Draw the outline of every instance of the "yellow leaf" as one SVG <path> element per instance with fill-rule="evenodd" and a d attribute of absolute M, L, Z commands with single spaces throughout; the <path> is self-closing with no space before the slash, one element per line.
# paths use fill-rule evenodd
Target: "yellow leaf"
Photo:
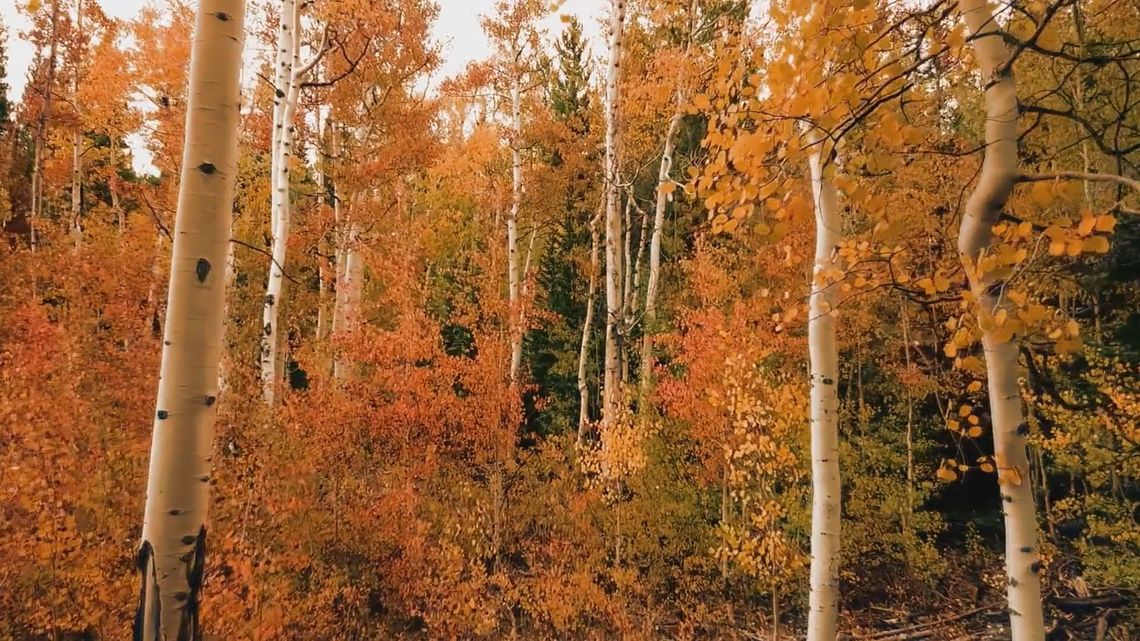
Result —
<path fill-rule="evenodd" d="M 971 438 L 979 438 L 982 434 L 982 428 L 979 426 L 971 426 L 967 432 L 967 436 Z"/>
<path fill-rule="evenodd" d="M 953 469 L 944 466 L 939 469 L 936 474 L 937 478 L 945 482 L 952 482 L 958 479 L 957 472 Z"/>
<path fill-rule="evenodd" d="M 979 381 L 972 381 L 967 387 L 967 392 L 979 392 L 982 388 L 982 383 Z"/>
<path fill-rule="evenodd" d="M 1113 231 L 1116 224 L 1116 219 L 1110 214 L 1106 214 L 1098 217 L 1095 224 L 1095 230 L 1099 232 L 1110 233 Z"/>
<path fill-rule="evenodd" d="M 980 469 L 984 472 L 988 473 L 992 473 L 994 471 L 994 467 L 990 462 L 985 462 L 980 465 Z"/>
<path fill-rule="evenodd" d="M 1044 181 L 1034 183 L 1031 191 L 1030 196 L 1034 204 L 1043 207 L 1048 207 L 1054 201 L 1053 187 L 1052 183 Z"/>
<path fill-rule="evenodd" d="M 711 106 L 711 102 L 707 96 L 703 94 L 699 94 L 694 97 L 693 102 L 693 106 L 697 109 L 703 111 L 708 110 Z"/>
<path fill-rule="evenodd" d="M 1059 256 L 1065 253 L 1066 249 L 1066 244 L 1062 241 L 1054 240 L 1050 242 L 1048 249 L 1048 253 L 1053 256 Z"/>
<path fill-rule="evenodd" d="M 676 183 L 670 181 L 664 183 L 659 186 L 660 193 L 667 195 L 672 194 L 676 189 Z"/>
<path fill-rule="evenodd" d="M 972 412 L 972 406 L 968 405 L 962 405 L 959 410 L 959 416 L 964 417 L 970 416 Z"/>
<path fill-rule="evenodd" d="M 1103 254 L 1107 253 L 1109 251 L 1110 245 L 1106 236 L 1092 236 L 1083 240 L 1082 247 L 1083 251 L 1094 253 Z"/>
<path fill-rule="evenodd" d="M 1083 215 L 1077 227 L 1078 234 L 1085 236 L 1089 235 L 1093 231 L 1096 220 L 1094 217 L 1087 213 Z"/>

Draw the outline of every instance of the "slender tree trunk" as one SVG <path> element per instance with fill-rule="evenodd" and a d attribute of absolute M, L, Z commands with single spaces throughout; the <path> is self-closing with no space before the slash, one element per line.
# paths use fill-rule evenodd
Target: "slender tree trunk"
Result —
<path fill-rule="evenodd" d="M 652 231 L 649 247 L 649 258 L 648 277 L 644 311 L 645 317 L 641 354 L 640 381 L 643 395 L 647 394 L 652 380 L 653 353 L 653 334 L 656 330 L 657 310 L 657 297 L 660 280 L 661 250 L 661 238 L 668 198 L 665 192 L 665 185 L 670 184 L 676 133 L 679 127 L 683 112 L 679 110 L 673 114 L 666 131 L 664 146 L 657 184 Z"/>
<path fill-rule="evenodd" d="M 523 332 L 521 315 L 520 284 L 518 240 L 518 221 L 521 208 L 523 189 L 522 154 L 520 149 L 522 130 L 521 97 L 520 81 L 517 70 L 512 78 L 511 93 L 512 117 L 512 136 L 511 147 L 512 169 L 512 200 L 509 214 L 507 218 L 508 286 L 510 325 L 510 352 L 509 379 L 512 385 L 517 385 L 519 372 L 521 364 Z"/>
<path fill-rule="evenodd" d="M 605 201 L 606 205 L 605 243 L 606 319 L 604 379 L 603 386 L 603 423 L 608 424 L 615 419 L 620 401 L 620 367 L 618 325 L 621 319 L 620 274 L 622 223 L 619 208 L 619 162 L 617 149 L 620 73 L 625 7 L 625 0 L 611 0 L 610 48 L 606 86 L 605 123 Z"/>
<path fill-rule="evenodd" d="M 589 223 L 591 239 L 589 283 L 586 304 L 586 313 L 583 325 L 578 364 L 579 418 L 577 439 L 580 446 L 582 444 L 587 426 L 589 422 L 589 389 L 587 379 L 587 369 L 589 349 L 594 321 L 595 302 L 598 287 L 599 265 L 599 247 L 601 243 L 601 235 L 599 227 L 604 206 L 604 202 L 600 204 L 598 212 L 592 217 Z"/>
<path fill-rule="evenodd" d="M 1045 637 L 1038 551 L 1036 513 L 1032 488 L 1028 482 L 1027 427 L 1023 418 L 1019 385 L 1019 351 L 1014 339 L 1000 336 L 991 329 L 983 332 L 982 340 L 987 371 L 995 457 L 999 474 L 1005 529 L 1007 589 L 1012 641 L 1042 641 Z M 960 5 L 985 85 L 985 153 L 979 180 L 966 204 L 959 235 L 959 252 L 979 308 L 995 315 L 1008 301 L 1002 296 L 1005 283 L 977 269 L 978 261 L 994 242 L 992 230 L 1014 186 L 1018 173 L 1018 127 L 1019 113 L 1015 79 L 1007 63 L 1009 53 L 987 0 L 963 0 Z"/>
<path fill-rule="evenodd" d="M 313 59 L 304 65 L 300 63 L 301 5 L 293 0 L 284 0 L 283 8 L 292 10 L 292 14 L 281 18 L 283 24 L 288 20 L 292 26 L 281 31 L 282 46 L 278 50 L 279 57 L 287 63 L 286 75 L 288 79 L 282 108 L 274 113 L 281 119 L 273 125 L 279 147 L 275 155 L 277 166 L 271 177 L 271 207 L 274 212 L 272 233 L 273 243 L 269 274 L 263 305 L 263 321 L 261 343 L 261 374 L 263 397 L 266 404 L 272 407 L 280 377 L 279 330 L 278 321 L 283 300 L 286 253 L 290 231 L 291 213 L 291 200 L 290 189 L 296 115 L 299 104 L 301 87 L 306 77 L 324 55 L 324 41 L 314 55 Z"/>
<path fill-rule="evenodd" d="M 904 518 L 905 527 L 914 508 L 914 483 L 913 438 L 914 416 L 913 397 L 910 384 L 905 382 L 903 386 L 906 399 L 907 418 L 905 438 L 906 446 L 907 509 Z M 910 353 L 909 315 L 905 299 L 901 307 L 902 325 L 905 363 L 908 373 L 911 369 L 912 361 Z"/>
<path fill-rule="evenodd" d="M 224 275 L 236 174 L 240 96 L 239 80 L 244 34 L 244 2 L 240 0 L 203 0 L 199 5 L 191 50 L 184 152 L 175 227 L 166 324 L 149 469 L 144 521 L 138 563 L 142 581 L 134 637 L 142 641 L 190 641 L 201 638 L 198 613 L 203 574 L 219 361 L 223 343 Z"/>
<path fill-rule="evenodd" d="M 82 243 L 82 154 L 83 134 L 82 117 L 80 111 L 79 89 L 80 85 L 80 71 L 82 63 L 81 44 L 77 41 L 74 46 L 79 50 L 73 62 L 74 67 L 72 71 L 72 100 L 78 122 L 72 136 L 71 206 L 70 231 L 75 248 L 78 249 Z M 76 31 L 80 38 L 84 37 L 83 26 L 83 0 L 78 0 L 76 4 Z"/>
<path fill-rule="evenodd" d="M 116 220 L 116 231 L 121 240 L 125 227 L 125 216 L 121 204 L 119 194 L 118 153 L 117 140 L 112 136 L 110 139 L 110 174 L 108 178 L 108 183 L 112 206 Z"/>
<path fill-rule="evenodd" d="M 278 357 L 278 319 L 284 286 L 284 269 L 290 221 L 290 168 L 294 119 L 299 99 L 299 88 L 295 79 L 297 50 L 299 46 L 300 9 L 295 0 L 283 0 L 277 59 L 276 77 L 283 79 L 276 89 L 273 131 L 276 147 L 272 152 L 271 185 L 271 223 L 272 249 L 266 293 L 263 299 L 263 320 L 261 340 L 261 378 L 263 399 L 267 405 L 273 407 L 278 379 L 277 365 Z"/>
<path fill-rule="evenodd" d="M 838 633 L 838 585 L 841 517 L 840 494 L 840 473 L 838 457 L 838 352 L 834 317 L 830 313 L 836 306 L 836 288 L 822 281 L 822 274 L 833 265 L 833 254 L 841 239 L 841 227 L 837 190 L 831 177 L 834 167 L 830 162 L 831 149 L 827 141 L 816 128 L 808 133 L 809 142 L 813 144 L 810 167 L 815 204 L 816 244 L 808 323 L 810 362 L 810 407 L 813 492 L 809 605 L 807 641 L 835 641 Z"/>
<path fill-rule="evenodd" d="M 338 287 L 339 317 L 338 331 L 345 332 L 352 331 L 358 324 L 363 282 L 363 265 L 358 246 L 359 242 L 359 231 L 354 222 L 350 223 L 346 236 L 346 245 L 343 251 L 343 279 Z M 348 362 L 342 355 L 338 355 L 334 363 L 334 378 L 339 384 L 347 380 L 350 369 Z"/>
<path fill-rule="evenodd" d="M 35 135 L 31 184 L 31 198 L 29 220 L 29 242 L 31 251 L 35 252 L 38 247 L 38 234 L 36 225 L 43 212 L 43 168 L 47 134 L 53 100 L 58 46 L 58 25 L 60 9 L 60 0 L 54 0 L 52 4 L 52 13 L 47 76 L 43 89 L 43 101 L 37 124 Z"/>

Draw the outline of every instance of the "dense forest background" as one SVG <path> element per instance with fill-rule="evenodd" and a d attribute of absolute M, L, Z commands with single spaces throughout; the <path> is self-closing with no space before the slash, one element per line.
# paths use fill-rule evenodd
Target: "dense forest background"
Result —
<path fill-rule="evenodd" d="M 776 639 L 801 635 L 808 621 L 812 531 L 815 384 L 833 386 L 838 414 L 838 627 L 856 639 L 1007 639 L 1013 593 L 1002 508 L 1011 487 L 1028 493 L 1048 639 L 1135 639 L 1140 626 L 1140 4 L 1110 0 L 1012 0 L 994 7 L 1000 34 L 979 39 L 956 2 L 676 0 L 605 2 L 587 19 L 612 25 L 608 48 L 588 41 L 578 17 L 541 29 L 552 8 L 539 0 L 504 0 L 481 24 L 496 53 L 428 90 L 442 53 L 429 34 L 438 9 L 431 0 L 249 2 L 231 234 L 223 273 L 225 334 L 216 399 L 204 589 L 189 597 L 206 639 Z M 139 599 L 138 559 L 178 209 L 196 3 L 161 0 L 129 22 L 108 18 L 97 0 L 18 0 L 37 52 L 32 68 L 10 69 L 0 48 L 0 640 L 129 639 Z M 1015 77 L 1016 177 L 981 258 L 962 260 L 959 226 L 993 156 L 994 88 Z M 994 451 L 994 373 L 982 340 L 1015 345 L 1016 430 L 1028 455 L 1023 466 Z M 835 329 L 837 377 L 817 376 L 811 364 L 823 319 Z M 155 171 L 136 174 L 129 138 L 143 140 Z M 815 248 L 829 188 L 837 199 L 822 254 Z M 1005 62 L 988 69 L 977 42 L 1002 43 Z M 11 101 L 3 78 L 27 75 L 23 100 Z M 294 24 L 291 56 L 282 43 L 285 25 Z"/>

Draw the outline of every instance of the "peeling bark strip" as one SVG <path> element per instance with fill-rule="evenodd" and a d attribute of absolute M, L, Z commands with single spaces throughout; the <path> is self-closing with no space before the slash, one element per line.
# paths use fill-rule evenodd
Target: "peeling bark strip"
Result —
<path fill-rule="evenodd" d="M 838 354 L 835 321 L 830 312 L 836 307 L 838 289 L 821 281 L 821 275 L 833 265 L 833 254 L 842 238 L 837 189 L 831 177 L 834 167 L 830 161 L 832 153 L 830 142 L 818 129 L 813 128 L 806 134 L 813 151 L 809 161 L 815 207 L 816 233 L 815 259 L 809 305 L 810 399 L 811 444 L 813 493 L 812 500 L 810 584 L 807 640 L 812 641 L 835 641 L 838 633 L 838 587 L 841 520 L 840 473 L 838 457 L 838 391 L 834 381 L 838 379 Z"/>
<path fill-rule="evenodd" d="M 959 235 L 959 252 L 979 307 L 995 315 L 1004 304 L 1003 283 L 977 270 L 978 261 L 994 242 L 992 230 L 1018 178 L 1018 131 L 1019 109 L 1014 76 L 1007 63 L 1010 55 L 987 0 L 962 0 L 960 7 L 985 82 L 985 153 L 978 182 L 966 204 Z M 1007 589 L 1012 641 L 1042 641 L 1045 637 L 1036 536 L 1036 509 L 1030 484 L 1006 480 L 1002 482 Z M 1001 339 L 991 331 L 983 334 L 984 358 L 986 363 L 995 457 L 998 467 L 1008 469 L 1013 468 L 1025 477 L 1029 468 L 1018 378 L 1018 348 L 1013 338 Z"/>
<path fill-rule="evenodd" d="M 138 560 L 141 585 L 134 632 L 135 641 L 195 641 L 201 637 L 198 611 L 205 559 L 206 524 L 219 366 L 224 328 L 225 279 L 209 278 L 211 265 L 222 264 L 227 257 L 238 150 L 237 139 L 240 99 L 239 76 L 244 35 L 244 0 L 201 0 L 192 41 L 184 154 L 173 242 L 165 333 L 150 458 L 145 512 Z"/>

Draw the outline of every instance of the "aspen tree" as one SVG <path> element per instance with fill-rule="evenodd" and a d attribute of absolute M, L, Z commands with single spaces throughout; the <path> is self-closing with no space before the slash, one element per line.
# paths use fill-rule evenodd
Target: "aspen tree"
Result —
<path fill-rule="evenodd" d="M 622 219 L 619 204 L 619 161 L 617 149 L 620 75 L 625 8 L 625 0 L 612 0 L 609 42 L 610 47 L 606 85 L 605 122 L 605 148 L 604 187 L 605 199 L 606 317 L 605 353 L 603 392 L 603 422 L 608 424 L 615 420 L 620 396 L 620 363 L 618 325 L 622 317 L 621 274 Z"/>
<path fill-rule="evenodd" d="M 225 269 L 236 175 L 240 97 L 239 79 L 243 47 L 245 6 L 243 0 L 203 0 L 198 7 L 191 52 L 184 150 L 173 244 L 167 315 L 150 460 L 146 502 L 138 564 L 141 582 L 134 637 L 143 641 L 187 641 L 200 638 L 198 611 L 204 570 L 207 519 L 219 364 L 224 334 Z"/>
<path fill-rule="evenodd" d="M 44 193 L 43 186 L 43 170 L 45 150 L 47 146 L 48 128 L 53 100 L 57 59 L 60 4 L 59 0 L 54 0 L 52 4 L 47 76 L 42 89 L 42 105 L 38 119 L 34 139 L 33 164 L 30 184 L 31 198 L 29 221 L 29 240 L 30 248 L 34 253 L 38 246 L 37 218 L 42 214 Z"/>
<path fill-rule="evenodd" d="M 71 211 L 70 232 L 76 248 L 82 243 L 82 229 L 81 225 L 82 207 L 82 118 L 79 112 L 79 91 L 83 50 L 79 40 L 85 36 L 83 29 L 83 0 L 78 0 L 76 6 L 75 29 L 76 33 L 73 45 L 76 49 L 73 60 L 72 79 L 72 100 L 79 124 L 72 135 L 71 202 Z"/>
<path fill-rule="evenodd" d="M 584 321 L 578 361 L 577 380 L 579 395 L 579 418 L 577 440 L 581 446 L 589 420 L 589 389 L 587 381 L 587 364 L 594 320 L 599 271 L 599 247 L 602 239 L 599 225 L 605 203 L 601 202 L 598 210 L 589 221 L 589 227 L 591 238 L 589 282 L 586 303 L 586 313 Z"/>
<path fill-rule="evenodd" d="M 516 57 L 510 87 L 512 140 L 510 145 L 511 151 L 512 179 L 512 193 L 510 210 L 507 218 L 508 272 L 508 292 L 510 308 L 510 355 L 509 378 L 512 385 L 517 385 L 522 356 L 522 342 L 519 253 L 518 248 L 518 220 L 521 208 L 523 192 L 523 165 L 521 147 L 522 125 L 521 80 Z"/>
<path fill-rule="evenodd" d="M 1010 303 L 1002 294 L 1004 283 L 977 267 L 994 240 L 993 230 L 1018 178 L 1019 107 L 1014 76 L 1009 60 L 1010 54 L 987 0 L 963 0 L 959 6 L 969 34 L 985 88 L 985 149 L 982 167 L 976 186 L 967 201 L 959 232 L 959 253 L 969 279 L 971 291 L 979 308 L 993 315 Z M 1027 429 L 1023 416 L 1018 378 L 1019 350 L 1014 337 L 997 335 L 993 326 L 982 335 L 992 421 L 995 461 L 998 467 L 1005 528 L 1005 554 L 1007 594 L 1013 641 L 1042 641 L 1045 637 L 1040 578 L 1041 563 L 1038 554 L 1036 512 L 1032 487 L 1028 482 Z"/>
<path fill-rule="evenodd" d="M 837 288 L 826 281 L 826 274 L 834 265 L 834 254 L 841 240 L 841 223 L 838 205 L 838 192 L 833 179 L 832 148 L 828 139 L 815 127 L 806 134 L 811 150 L 809 159 L 816 225 L 816 241 L 809 307 L 808 334 L 810 362 L 810 410 L 812 477 L 812 511 L 808 641 L 835 641 L 838 633 L 838 585 L 841 517 L 840 476 L 838 456 L 838 353 L 835 322 L 831 312 L 837 307 Z"/>
<path fill-rule="evenodd" d="M 325 54 L 325 43 L 323 39 L 312 59 L 303 65 L 299 63 L 300 53 L 301 5 L 293 0 L 283 0 L 283 10 L 290 10 L 291 14 L 283 14 L 278 60 L 285 65 L 285 89 L 277 88 L 274 113 L 273 136 L 276 147 L 273 151 L 271 163 L 271 217 L 273 245 L 263 309 L 261 345 L 261 375 L 263 398 L 267 405 L 273 406 L 278 378 L 278 318 L 283 296 L 287 244 L 290 230 L 291 203 L 290 190 L 290 164 L 293 158 L 293 147 L 296 113 L 304 80 Z"/>

